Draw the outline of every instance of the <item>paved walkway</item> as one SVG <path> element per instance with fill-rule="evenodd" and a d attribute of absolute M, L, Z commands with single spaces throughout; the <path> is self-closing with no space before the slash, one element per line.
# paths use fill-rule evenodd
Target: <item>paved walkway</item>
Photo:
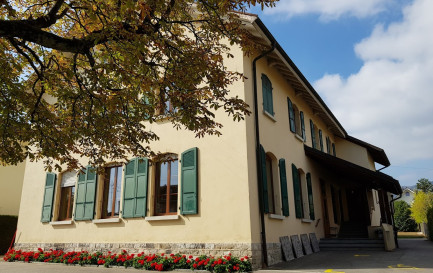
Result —
<path fill-rule="evenodd" d="M 392 252 L 378 251 L 326 251 L 317 253 L 287 262 L 281 263 L 265 270 L 260 270 L 253 273 L 294 273 L 298 272 L 321 273 L 384 273 L 433 273 L 433 242 L 422 239 L 399 239 L 400 248 Z M 7 263 L 2 260 L 0 263 L 0 273 L 75 273 L 83 272 L 84 273 L 123 273 L 144 272 L 133 269 L 93 267 L 69 266 L 57 264 L 29 263 Z"/>
<path fill-rule="evenodd" d="M 310 272 L 333 273 L 341 272 L 348 273 L 368 273 L 372 272 L 389 273 L 404 273 L 409 272 L 414 273 L 429 272 L 433 273 L 433 242 L 423 239 L 399 239 L 400 248 L 392 252 L 378 251 L 323 251 L 288 262 L 281 263 L 264 270 L 260 270 L 254 273 L 269 273 Z"/>

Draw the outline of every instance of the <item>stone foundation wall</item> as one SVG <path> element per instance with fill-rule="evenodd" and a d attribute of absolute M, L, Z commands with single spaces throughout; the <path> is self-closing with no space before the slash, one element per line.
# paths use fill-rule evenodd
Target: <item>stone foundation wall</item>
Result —
<path fill-rule="evenodd" d="M 110 251 L 114 253 L 119 253 L 123 250 L 125 250 L 129 253 L 139 253 L 143 252 L 147 254 L 167 253 L 165 254 L 177 253 L 196 256 L 203 255 L 223 256 L 229 253 L 236 257 L 250 256 L 254 270 L 261 267 L 261 251 L 260 244 L 236 243 L 16 243 L 14 246 L 15 249 L 20 249 L 26 251 L 37 251 L 38 247 L 46 251 L 51 249 L 56 250 L 62 250 L 66 252 L 71 251 L 84 251 L 93 252 L 100 251 L 104 253 Z"/>
<path fill-rule="evenodd" d="M 16 243 L 13 248 L 28 251 L 37 251 L 38 247 L 46 251 L 51 249 L 56 250 L 62 250 L 66 252 L 71 251 L 84 251 L 93 252 L 100 251 L 104 253 L 110 251 L 114 253 L 120 253 L 123 249 L 130 253 L 137 253 L 154 254 L 164 253 L 168 254 L 173 253 L 177 253 L 196 256 L 203 255 L 223 256 L 229 253 L 236 257 L 250 256 L 254 270 L 261 268 L 261 243 L 255 243 L 251 244 L 245 243 Z M 281 243 L 267 243 L 268 255 L 268 265 L 272 265 L 283 261 L 281 247 Z"/>
<path fill-rule="evenodd" d="M 268 265 L 269 266 L 279 263 L 283 261 L 283 257 L 281 245 L 280 243 L 267 243 Z"/>

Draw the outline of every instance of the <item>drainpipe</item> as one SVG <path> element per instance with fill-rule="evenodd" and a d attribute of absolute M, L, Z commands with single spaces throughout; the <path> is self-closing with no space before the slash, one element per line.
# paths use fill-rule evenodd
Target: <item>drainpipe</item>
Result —
<path fill-rule="evenodd" d="M 264 212 L 264 205 L 263 194 L 262 187 L 263 189 L 262 172 L 262 165 L 260 153 L 260 137 L 259 132 L 258 109 L 257 83 L 256 66 L 256 62 L 270 53 L 274 51 L 275 47 L 275 42 L 273 42 L 270 50 L 264 52 L 253 60 L 253 82 L 254 104 L 255 132 L 256 146 L 256 157 L 258 185 L 259 205 L 260 216 L 261 232 L 262 260 L 262 267 L 264 268 L 268 266 L 267 247 L 266 234 Z"/>
<path fill-rule="evenodd" d="M 393 224 L 394 236 L 396 247 L 399 248 L 397 236 L 397 229 L 395 225 L 394 212 L 394 202 L 402 197 L 402 194 L 401 194 L 396 198 L 394 200 L 394 198 L 390 201 L 391 205 L 391 209 Z"/>
<path fill-rule="evenodd" d="M 394 238 L 396 247 L 399 248 L 397 234 L 397 229 L 395 225 L 394 212 L 394 202 L 402 197 L 402 194 L 401 194 L 396 198 L 394 200 L 394 198 L 390 201 L 391 205 L 391 209 L 392 223 L 394 234 Z M 377 172 L 379 172 L 384 169 L 390 166 L 385 166 L 376 171 Z"/>

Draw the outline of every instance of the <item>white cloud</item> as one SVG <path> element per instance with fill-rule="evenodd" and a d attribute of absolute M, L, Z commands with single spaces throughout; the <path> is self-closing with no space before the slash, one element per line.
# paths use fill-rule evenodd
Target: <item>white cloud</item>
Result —
<path fill-rule="evenodd" d="M 265 14 L 281 15 L 283 17 L 289 18 L 294 16 L 308 14 L 319 14 L 321 19 L 326 21 L 336 19 L 344 15 L 354 16 L 360 18 L 361 18 L 373 15 L 383 11 L 391 0 L 316 0 L 281 0 L 277 3 L 275 8 L 265 10 Z"/>
<path fill-rule="evenodd" d="M 412 4 L 404 8 L 402 21 L 393 23 L 386 27 L 378 25 L 369 37 L 365 39 L 355 46 L 355 52 L 364 62 L 362 67 L 357 73 L 345 78 L 338 75 L 326 75 L 314 83 L 315 88 L 325 99 L 336 116 L 350 134 L 385 149 L 393 164 L 403 164 L 411 160 L 433 159 L 433 34 L 433 17 L 430 13 L 433 9 L 433 0 L 415 0 Z"/>

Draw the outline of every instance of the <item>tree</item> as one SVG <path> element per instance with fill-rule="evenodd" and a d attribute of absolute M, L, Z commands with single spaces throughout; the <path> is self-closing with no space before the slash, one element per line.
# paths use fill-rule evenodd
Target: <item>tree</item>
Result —
<path fill-rule="evenodd" d="M 411 209 L 412 212 L 411 215 L 418 224 L 423 223 L 427 223 L 427 212 L 429 208 L 433 208 L 433 193 L 431 192 L 426 193 L 422 191 L 420 191 L 415 194 L 415 196 Z"/>
<path fill-rule="evenodd" d="M 405 201 L 396 201 L 394 204 L 395 214 L 394 212 L 395 225 L 399 232 L 400 231 L 408 232 L 412 232 L 416 231 L 417 227 L 415 220 L 411 218 L 411 214 L 410 207 Z"/>
<path fill-rule="evenodd" d="M 426 178 L 422 178 L 420 179 L 419 179 L 416 185 L 417 190 L 425 192 L 425 193 L 429 192 L 433 192 L 433 183 L 427 179 Z"/>
<path fill-rule="evenodd" d="M 230 45 L 242 46 L 247 55 L 258 48 L 242 25 L 238 12 L 258 3 L 262 8 L 275 5 L 276 0 L 82 0 L 20 1 L 0 0 L 0 147 L 0 163 L 5 164 L 15 164 L 29 158 L 33 160 L 43 160 L 49 169 L 65 164 L 72 168 L 79 167 L 77 157 L 89 157 L 91 164 L 100 165 L 107 159 L 111 160 L 124 159 L 125 155 L 147 156 L 153 153 L 147 145 L 150 141 L 157 140 L 158 136 L 146 129 L 145 121 L 154 122 L 163 116 L 169 118 L 175 128 L 185 128 L 194 132 L 197 137 L 220 133 L 221 124 L 215 121 L 215 110 L 221 109 L 238 121 L 250 113 L 247 103 L 237 97 L 231 97 L 228 88 L 233 82 L 243 78 L 241 74 L 227 70 L 222 59 L 233 57 L 230 52 Z M 159 111 L 168 102 L 177 110 L 168 112 Z"/>

